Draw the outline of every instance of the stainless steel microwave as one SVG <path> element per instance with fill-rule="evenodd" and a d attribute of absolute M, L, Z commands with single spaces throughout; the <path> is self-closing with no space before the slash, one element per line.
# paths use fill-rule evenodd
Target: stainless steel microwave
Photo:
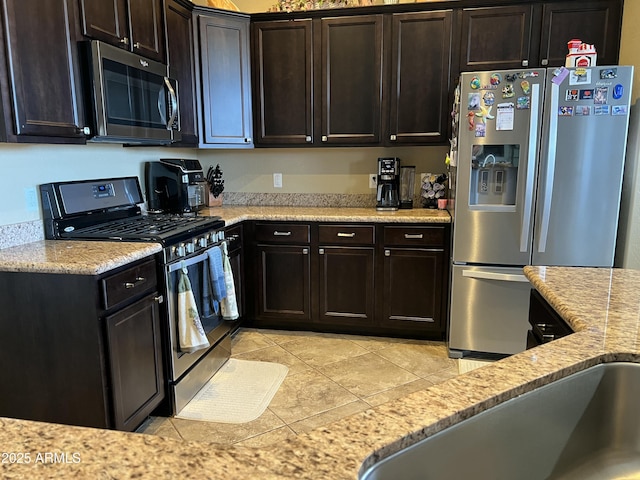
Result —
<path fill-rule="evenodd" d="M 168 77 L 167 65 L 153 61 L 141 56 L 99 41 L 91 41 L 86 44 L 89 61 L 88 79 L 90 96 L 88 117 L 93 119 L 92 131 L 90 141 L 130 144 L 167 144 L 181 140 L 178 89 L 177 81 Z"/>

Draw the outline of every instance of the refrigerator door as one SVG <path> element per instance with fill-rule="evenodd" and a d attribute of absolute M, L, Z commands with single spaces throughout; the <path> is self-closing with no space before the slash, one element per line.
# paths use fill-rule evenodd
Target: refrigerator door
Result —
<path fill-rule="evenodd" d="M 540 265 L 612 267 L 614 258 L 629 117 L 633 67 L 613 66 L 598 66 L 584 69 L 584 74 L 577 76 L 575 68 L 570 68 L 565 78 L 554 69 L 549 69 L 547 74 L 546 99 L 543 138 L 538 186 L 532 264 Z"/>
<path fill-rule="evenodd" d="M 454 262 L 461 263 L 515 265 L 524 265 L 530 262 L 533 225 L 533 205 L 544 90 L 545 70 L 519 70 L 515 71 L 465 73 L 461 74 L 460 119 L 457 146 L 457 175 L 453 253 Z"/>
<path fill-rule="evenodd" d="M 528 315 L 530 288 L 530 284 L 520 268 L 476 267 L 453 265 L 451 319 L 449 338 L 449 357 L 460 358 L 468 351 L 499 354 L 513 354 L 526 350 L 527 333 L 529 329 Z"/>

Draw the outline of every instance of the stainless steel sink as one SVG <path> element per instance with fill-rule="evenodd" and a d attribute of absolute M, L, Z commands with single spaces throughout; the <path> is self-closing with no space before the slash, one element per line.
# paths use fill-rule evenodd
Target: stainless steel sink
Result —
<path fill-rule="evenodd" d="M 505 402 L 459 423 L 413 445 L 375 464 L 360 475 L 361 480 L 404 480 L 489 479 L 493 480 L 562 479 L 640 479 L 640 364 L 626 363 L 610 363 L 595 366 L 569 376 Z"/>

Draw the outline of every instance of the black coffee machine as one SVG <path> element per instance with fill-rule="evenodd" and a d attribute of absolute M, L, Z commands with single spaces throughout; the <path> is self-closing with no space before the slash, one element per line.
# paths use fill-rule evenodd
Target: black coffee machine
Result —
<path fill-rule="evenodd" d="M 391 210 L 398 210 L 400 203 L 399 189 L 400 179 L 400 159 L 396 157 L 391 157 L 387 158 L 378 158 L 377 197 L 376 195 L 377 202 L 376 209 L 380 211 Z"/>
<path fill-rule="evenodd" d="M 208 194 L 207 185 L 200 162 L 196 159 L 163 159 L 155 162 L 145 162 L 145 185 L 149 213 L 173 213 L 183 215 L 195 215 L 197 211 L 205 206 Z"/>

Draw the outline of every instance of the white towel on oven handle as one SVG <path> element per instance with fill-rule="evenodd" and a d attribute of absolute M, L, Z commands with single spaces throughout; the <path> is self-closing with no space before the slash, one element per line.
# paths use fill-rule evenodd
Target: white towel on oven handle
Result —
<path fill-rule="evenodd" d="M 222 250 L 223 264 L 224 277 L 226 289 L 226 297 L 221 302 L 221 311 L 224 320 L 236 320 L 239 318 L 239 314 L 237 304 L 233 274 L 228 255 L 227 241 L 221 243 Z"/>
<path fill-rule="evenodd" d="M 178 328 L 179 346 L 181 352 L 191 353 L 210 346 L 202 325 L 188 275 L 187 274 L 187 268 L 184 267 L 178 270 L 179 279 L 177 287 L 178 289 Z"/>

